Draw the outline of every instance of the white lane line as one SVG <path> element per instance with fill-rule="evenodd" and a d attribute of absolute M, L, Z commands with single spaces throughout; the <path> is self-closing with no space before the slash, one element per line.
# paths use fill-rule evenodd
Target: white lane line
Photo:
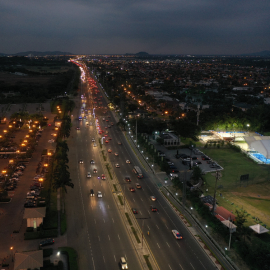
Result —
<path fill-rule="evenodd" d="M 101 205 L 99 207 L 101 210 Z"/>
<path fill-rule="evenodd" d="M 99 235 L 98 237 L 99 241 L 101 241 Z"/>
<path fill-rule="evenodd" d="M 150 231 L 150 227 L 147 225 L 149 231 Z"/>
<path fill-rule="evenodd" d="M 180 262 L 179 265 L 181 268 L 181 270 L 185 270 L 184 269 L 181 265 Z"/>
<path fill-rule="evenodd" d="M 158 225 L 155 226 L 159 229 Z"/>
<path fill-rule="evenodd" d="M 195 270 L 195 269 L 191 263 L 190 264 L 194 270 Z"/>
<path fill-rule="evenodd" d="M 170 248 L 170 244 L 169 246 L 168 242 L 166 242 L 169 248 Z"/>
<path fill-rule="evenodd" d="M 110 208 L 109 204 L 108 206 L 108 210 Z"/>
<path fill-rule="evenodd" d="M 168 229 L 167 225 L 165 223 L 166 228 Z"/>
<path fill-rule="evenodd" d="M 113 223 L 114 223 L 114 219 L 112 218 Z"/>
<path fill-rule="evenodd" d="M 95 224 L 96 224 L 96 220 L 94 219 Z"/>
<path fill-rule="evenodd" d="M 116 258 L 114 254 L 115 263 L 116 262 Z"/>
<path fill-rule="evenodd" d="M 168 263 L 169 268 L 172 270 L 172 269 Z"/>
<path fill-rule="evenodd" d="M 180 247 L 179 243 L 176 244 Z"/>
<path fill-rule="evenodd" d="M 109 242 L 110 240 L 110 236 L 108 234 Z"/>
<path fill-rule="evenodd" d="M 105 257 L 103 256 L 104 264 L 105 262 Z"/>
<path fill-rule="evenodd" d="M 105 219 L 103 219 L 103 220 L 105 224 Z"/>
<path fill-rule="evenodd" d="M 135 199 L 133 198 L 134 203 L 135 201 Z"/>
<path fill-rule="evenodd" d="M 157 242 L 157 246 L 160 248 L 159 244 Z"/>
<path fill-rule="evenodd" d="M 118 233 L 118 237 L 120 241 L 120 237 Z"/>
<path fill-rule="evenodd" d="M 92 256 L 93 265 L 95 270 L 94 258 Z"/>
<path fill-rule="evenodd" d="M 148 212 L 150 216 L 150 211 L 148 211 Z"/>
<path fill-rule="evenodd" d="M 142 197 L 141 199 L 140 197 L 141 201 L 143 201 Z"/>

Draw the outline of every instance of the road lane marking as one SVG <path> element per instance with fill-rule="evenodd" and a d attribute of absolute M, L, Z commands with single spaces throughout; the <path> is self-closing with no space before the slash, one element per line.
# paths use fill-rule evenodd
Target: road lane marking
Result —
<path fill-rule="evenodd" d="M 176 244 L 180 247 L 179 243 Z"/>
<path fill-rule="evenodd" d="M 195 270 L 195 269 L 191 263 L 190 264 L 194 270 Z"/>
<path fill-rule="evenodd" d="M 159 229 L 158 225 L 155 226 Z"/>
<path fill-rule="evenodd" d="M 166 242 L 169 248 L 170 248 L 170 244 L 169 246 L 168 242 Z"/>
<path fill-rule="evenodd" d="M 114 254 L 115 263 L 116 262 L 116 258 Z"/>
<path fill-rule="evenodd" d="M 157 242 L 157 246 L 160 248 L 159 244 Z"/>
<path fill-rule="evenodd" d="M 147 225 L 149 231 L 150 231 L 150 227 Z"/>
<path fill-rule="evenodd" d="M 110 208 L 109 204 L 108 206 L 108 210 Z"/>
<path fill-rule="evenodd" d="M 96 220 L 94 218 L 95 223 L 96 225 Z"/>
<path fill-rule="evenodd" d="M 184 268 L 182 267 L 180 263 L 179 262 L 179 266 L 180 266 L 182 270 L 184 270 Z"/>
<path fill-rule="evenodd" d="M 92 256 L 93 265 L 95 270 L 94 258 Z"/>
<path fill-rule="evenodd" d="M 166 228 L 168 229 L 167 225 L 165 223 Z"/>
<path fill-rule="evenodd" d="M 109 242 L 110 240 L 110 236 L 108 234 Z"/>
<path fill-rule="evenodd" d="M 103 256 L 104 264 L 105 262 L 105 257 Z"/>
<path fill-rule="evenodd" d="M 144 201 L 142 200 L 144 199 L 140 198 L 142 202 Z"/>
<path fill-rule="evenodd" d="M 103 218 L 104 223 L 105 223 L 105 219 Z"/>
<path fill-rule="evenodd" d="M 118 237 L 120 241 L 120 237 L 118 233 Z"/>
<path fill-rule="evenodd" d="M 168 263 L 169 268 L 172 270 L 172 269 Z"/>
<path fill-rule="evenodd" d="M 99 241 L 101 241 L 99 236 L 98 235 Z"/>
<path fill-rule="evenodd" d="M 133 198 L 134 203 L 135 201 L 135 199 Z"/>
<path fill-rule="evenodd" d="M 148 212 L 150 216 L 150 211 L 148 211 Z"/>
<path fill-rule="evenodd" d="M 112 218 L 113 223 L 114 223 L 114 219 Z"/>

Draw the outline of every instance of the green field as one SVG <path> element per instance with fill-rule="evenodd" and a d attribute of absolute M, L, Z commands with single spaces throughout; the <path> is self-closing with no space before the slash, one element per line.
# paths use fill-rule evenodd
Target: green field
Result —
<path fill-rule="evenodd" d="M 235 210 L 244 209 L 250 215 L 246 225 L 252 225 L 258 222 L 253 221 L 255 217 L 259 219 L 261 224 L 267 224 L 268 229 L 270 225 L 270 166 L 264 165 L 259 165 L 241 153 L 236 152 L 231 149 L 203 149 L 203 152 L 221 165 L 224 169 L 221 173 L 221 178 L 217 183 L 217 198 L 218 204 L 235 213 Z M 205 195 L 214 195 L 215 177 L 215 173 L 207 173 L 205 176 L 206 186 L 204 187 Z M 249 182 L 240 185 L 240 175 L 249 174 Z M 223 196 L 219 196 L 221 192 Z M 208 188 L 208 192 L 205 191 Z"/>

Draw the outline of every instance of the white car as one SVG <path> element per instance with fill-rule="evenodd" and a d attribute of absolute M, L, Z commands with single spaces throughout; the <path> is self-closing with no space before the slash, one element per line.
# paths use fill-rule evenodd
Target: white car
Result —
<path fill-rule="evenodd" d="M 94 143 L 94 147 L 98 146 L 96 145 L 98 144 Z"/>
<path fill-rule="evenodd" d="M 175 238 L 178 239 L 182 239 L 183 238 L 181 234 L 176 230 L 172 230 L 172 232 Z"/>
<path fill-rule="evenodd" d="M 131 163 L 130 160 L 126 160 L 126 163 L 129 164 Z"/>
<path fill-rule="evenodd" d="M 92 142 L 95 142 L 95 138 L 92 138 Z"/>
<path fill-rule="evenodd" d="M 150 196 L 150 197 L 152 201 L 156 201 L 156 197 L 154 196 Z"/>
<path fill-rule="evenodd" d="M 91 173 L 89 171 L 87 174 L 87 178 L 91 178 Z"/>
<path fill-rule="evenodd" d="M 102 197 L 102 195 L 101 191 L 98 191 L 97 193 L 97 197 Z"/>
<path fill-rule="evenodd" d="M 115 166 L 116 168 L 120 168 L 120 164 L 119 166 L 118 162 Z"/>

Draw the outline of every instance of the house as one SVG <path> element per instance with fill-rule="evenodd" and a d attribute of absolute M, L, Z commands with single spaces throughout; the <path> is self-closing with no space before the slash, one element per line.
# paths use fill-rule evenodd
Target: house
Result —
<path fill-rule="evenodd" d="M 15 253 L 14 268 L 14 270 L 39 269 L 42 267 L 43 267 L 43 250 L 35 250 L 37 251 L 32 251 L 17 253 Z"/>
<path fill-rule="evenodd" d="M 43 223 L 43 219 L 46 215 L 46 207 L 39 207 L 35 208 L 25 208 L 23 218 L 26 219 L 27 219 L 27 227 L 32 227 L 35 229 L 40 226 L 41 223 Z"/>
<path fill-rule="evenodd" d="M 164 140 L 164 144 L 165 148 L 167 146 L 179 146 L 180 144 L 180 138 L 176 135 L 172 133 L 164 133 L 159 136 Z"/>
<path fill-rule="evenodd" d="M 217 206 L 215 210 L 215 214 L 216 218 L 218 218 L 220 221 L 229 220 L 234 222 L 236 218 L 236 216 L 229 211 L 223 207 L 221 206 Z"/>

